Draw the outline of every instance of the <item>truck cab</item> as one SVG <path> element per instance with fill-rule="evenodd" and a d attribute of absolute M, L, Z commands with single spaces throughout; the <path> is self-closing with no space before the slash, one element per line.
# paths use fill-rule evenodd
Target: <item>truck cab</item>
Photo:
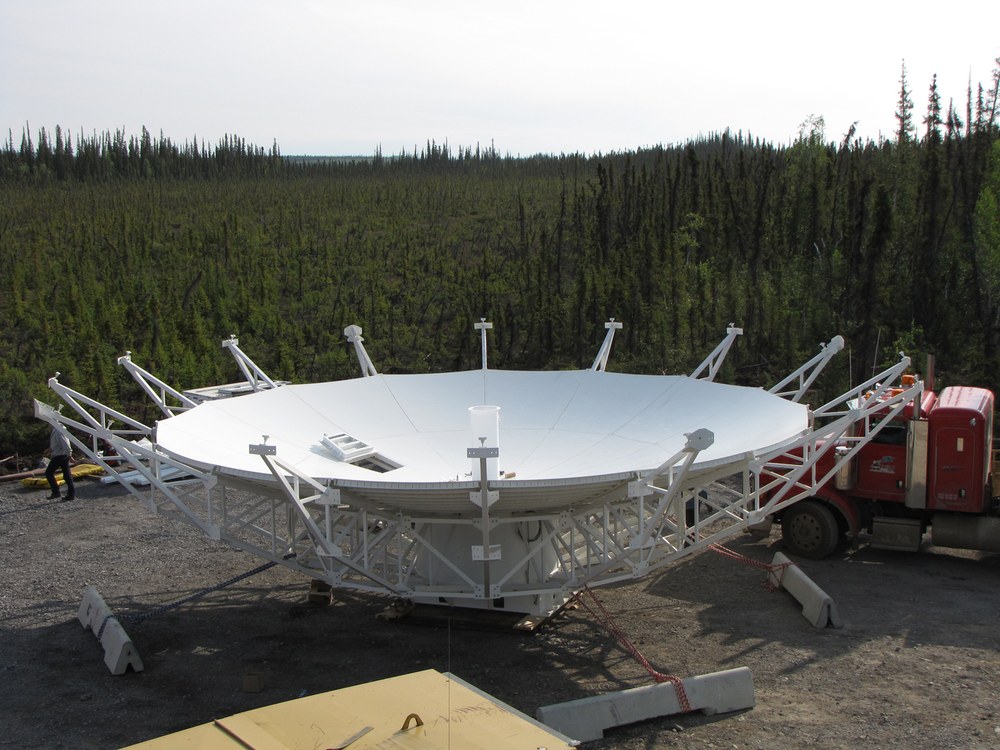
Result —
<path fill-rule="evenodd" d="M 812 497 L 790 506 L 779 516 L 786 547 L 802 557 L 823 558 L 835 551 L 840 544 L 864 530 L 870 532 L 872 547 L 917 551 L 926 530 L 931 527 L 935 545 L 980 549 L 1000 548 L 1000 525 L 992 486 L 994 393 L 984 388 L 961 386 L 944 388 L 939 396 L 926 390 L 917 409 L 912 403 L 875 435 Z M 832 469 L 836 454 L 830 451 L 819 471 Z"/>

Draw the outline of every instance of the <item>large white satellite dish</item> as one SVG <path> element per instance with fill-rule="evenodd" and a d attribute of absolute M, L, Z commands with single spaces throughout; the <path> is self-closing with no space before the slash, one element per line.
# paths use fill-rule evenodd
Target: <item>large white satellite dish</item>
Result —
<path fill-rule="evenodd" d="M 153 428 L 51 380 L 49 384 L 80 418 L 73 418 L 36 401 L 35 414 L 64 432 L 78 448 L 125 482 L 125 468 L 139 475 L 153 487 L 147 494 L 125 483 L 147 506 L 190 523 L 208 535 L 338 587 L 393 594 L 407 600 L 511 610 L 538 617 L 554 610 L 582 587 L 642 576 L 728 537 L 804 496 L 827 479 L 813 471 L 818 459 L 836 443 L 845 462 L 868 437 L 869 417 L 889 403 L 878 399 L 906 368 L 908 358 L 814 411 L 799 402 L 823 366 L 844 345 L 839 336 L 769 391 L 713 382 L 740 329 L 735 328 L 691 375 L 631 375 L 605 371 L 614 335 L 620 324 L 613 321 L 591 369 L 560 372 L 502 371 L 487 367 L 486 320 L 475 325 L 482 338 L 482 368 L 472 371 L 417 375 L 380 375 L 365 350 L 359 326 L 344 330 L 362 365 L 359 379 L 295 386 L 272 380 L 241 351 L 234 336 L 224 341 L 247 381 L 181 393 L 132 362 L 129 353 L 119 359 L 160 409 L 164 417 Z M 123 464 L 106 460 L 109 447 Z"/>
<path fill-rule="evenodd" d="M 272 479 L 265 465 L 246 448 L 266 436 L 284 462 L 313 479 L 402 510 L 479 513 L 467 496 L 476 485 L 467 449 L 477 445 L 468 410 L 481 405 L 499 406 L 499 466 L 497 510 L 548 509 L 578 504 L 598 487 L 626 481 L 654 469 L 686 446 L 686 435 L 703 428 L 712 431 L 715 443 L 699 454 L 693 469 L 716 468 L 800 438 L 809 428 L 809 408 L 764 391 L 678 376 L 632 375 L 598 371 L 526 372 L 488 370 L 419 375 L 382 375 L 311 385 L 290 385 L 234 399 L 212 400 L 157 425 L 156 444 L 166 453 L 193 466 L 257 480 Z M 357 458 L 327 446 L 331 437 L 346 436 L 369 449 Z"/>

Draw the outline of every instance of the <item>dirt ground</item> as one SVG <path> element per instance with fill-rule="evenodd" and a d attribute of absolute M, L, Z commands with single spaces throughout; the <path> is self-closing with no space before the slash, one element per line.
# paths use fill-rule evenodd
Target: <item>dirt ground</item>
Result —
<path fill-rule="evenodd" d="M 326 607 L 307 604 L 308 581 L 278 566 L 197 600 L 127 627 L 145 664 L 145 672 L 111 676 L 98 641 L 74 617 L 86 586 L 92 583 L 118 615 L 139 615 L 256 567 L 260 561 L 147 511 L 123 489 L 83 479 L 75 503 L 48 501 L 46 492 L 0 482 L 0 725 L 0 746 L 15 748 L 116 748 L 262 705 L 426 668 L 450 671 L 531 716 L 542 705 L 651 683 L 649 676 L 583 609 L 568 611 L 536 635 L 467 629 L 459 620 L 426 619 L 377 620 L 388 600 L 346 593 Z M 710 552 L 643 579 L 596 592 L 623 629 L 656 669 L 682 677 L 742 666 L 753 670 L 756 707 L 735 714 L 671 716 L 612 730 L 588 748 L 855 748 L 859 747 L 996 748 L 1000 743 L 1000 556 L 926 548 L 918 555 L 875 551 L 862 545 L 830 560 L 800 565 L 836 601 L 844 628 L 814 630 L 788 593 L 766 591 L 763 572 Z M 728 547 L 767 562 L 780 545 L 777 535 L 758 541 L 742 535 Z M 245 673 L 264 674 L 263 691 L 243 692 Z"/>

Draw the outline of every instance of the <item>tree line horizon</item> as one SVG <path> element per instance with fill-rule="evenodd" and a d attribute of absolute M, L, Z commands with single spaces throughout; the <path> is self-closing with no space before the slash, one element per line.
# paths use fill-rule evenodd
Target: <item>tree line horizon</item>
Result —
<path fill-rule="evenodd" d="M 229 134 L 213 146 L 117 132 L 70 138 L 59 127 L 0 146 L 0 406 L 0 457 L 43 446 L 45 427 L 31 417 L 32 398 L 55 403 L 46 381 L 58 371 L 62 383 L 150 423 L 159 415 L 116 360 L 129 350 L 135 362 L 180 389 L 231 381 L 237 371 L 219 343 L 231 334 L 272 377 L 302 382 L 354 377 L 360 372 L 342 332 L 350 323 L 363 326 L 368 351 L 380 372 L 429 372 L 478 367 L 479 343 L 473 323 L 491 319 L 490 365 L 516 369 L 589 367 L 612 317 L 623 323 L 608 369 L 650 373 L 690 373 L 733 324 L 744 329 L 719 378 L 744 385 L 770 386 L 839 333 L 849 344 L 829 368 L 813 398 L 822 399 L 866 378 L 905 351 L 920 372 L 927 354 L 936 355 L 939 382 L 1000 387 L 1000 57 L 989 85 L 969 86 L 964 110 L 943 106 L 933 78 L 923 118 L 914 118 L 913 96 L 902 67 L 895 138 L 861 141 L 852 129 L 839 141 L 827 141 L 822 117 L 807 118 L 796 141 L 782 147 L 726 131 L 679 144 L 598 155 L 503 156 L 493 147 L 453 147 L 431 141 L 418 153 L 343 159 L 290 157 Z"/>

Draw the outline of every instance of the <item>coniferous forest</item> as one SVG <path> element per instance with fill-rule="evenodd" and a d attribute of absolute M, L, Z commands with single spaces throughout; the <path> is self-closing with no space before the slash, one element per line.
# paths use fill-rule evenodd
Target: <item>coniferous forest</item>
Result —
<path fill-rule="evenodd" d="M 933 80 L 922 108 L 902 74 L 894 137 L 877 142 L 856 140 L 853 131 L 830 140 L 819 117 L 807 119 L 796 142 L 780 147 L 729 131 L 680 144 L 598 156 L 567 155 L 514 158 L 486 149 L 431 143 L 411 153 L 350 159 L 297 158 L 229 136 L 212 146 L 196 139 L 179 145 L 165 136 L 24 131 L 0 149 L 0 457 L 44 446 L 45 426 L 32 419 L 31 399 L 57 402 L 45 382 L 58 371 L 64 384 L 150 422 L 158 415 L 116 359 L 129 350 L 137 363 L 179 389 L 233 381 L 238 371 L 219 341 L 235 333 L 242 348 L 271 376 L 303 383 L 356 376 L 360 371 L 342 330 L 355 322 L 363 327 L 368 351 L 380 372 L 430 372 L 479 366 L 479 318 L 491 320 L 490 365 L 501 369 L 577 368 L 591 365 L 611 316 L 623 322 L 608 369 L 650 373 L 689 373 L 735 324 L 746 331 L 727 360 L 721 380 L 768 387 L 840 333 L 849 343 L 822 377 L 830 395 L 907 353 L 920 368 L 928 352 L 936 356 L 938 382 L 1000 386 L 1000 59 L 989 83 L 970 87 L 963 105 L 944 104 Z"/>

